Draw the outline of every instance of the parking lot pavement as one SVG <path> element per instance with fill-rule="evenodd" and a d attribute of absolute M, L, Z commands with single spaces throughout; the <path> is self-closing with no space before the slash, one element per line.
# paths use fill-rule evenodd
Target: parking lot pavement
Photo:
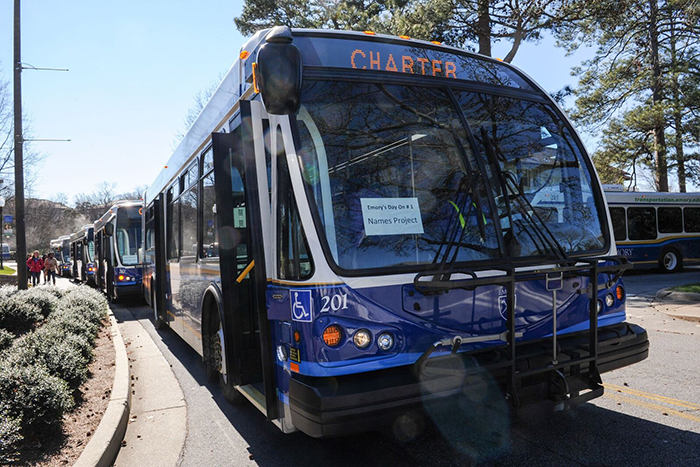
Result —
<path fill-rule="evenodd" d="M 697 357 L 700 353 L 700 324 L 670 317 L 651 306 L 657 289 L 688 282 L 698 282 L 698 275 L 687 273 L 678 275 L 640 274 L 625 278 L 628 295 L 628 321 L 642 325 L 649 333 L 651 348 L 648 360 L 603 375 L 605 395 L 576 409 L 551 415 L 543 419 L 515 420 L 503 415 L 503 411 L 493 410 L 465 401 L 445 412 L 429 414 L 418 437 L 409 442 L 388 430 L 332 439 L 316 440 L 299 433 L 284 435 L 249 404 L 233 405 L 226 402 L 216 384 L 208 383 L 200 356 L 170 330 L 156 331 L 151 324 L 151 310 L 142 306 L 128 307 L 131 314 L 143 327 L 170 365 L 180 385 L 188 411 L 186 437 L 179 461 L 180 466 L 266 465 L 271 466 L 417 465 L 444 466 L 491 465 L 498 466 L 619 466 L 700 465 L 700 374 L 697 370 Z"/>

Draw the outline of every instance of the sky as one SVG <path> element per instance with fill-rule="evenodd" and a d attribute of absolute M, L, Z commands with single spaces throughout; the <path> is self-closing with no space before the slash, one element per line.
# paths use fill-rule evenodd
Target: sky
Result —
<path fill-rule="evenodd" d="M 23 111 L 31 122 L 31 138 L 70 139 L 70 142 L 33 142 L 31 147 L 45 154 L 32 195 L 53 200 L 61 192 L 72 202 L 76 194 L 92 192 L 100 182 L 115 183 L 117 193 L 133 191 L 137 187 L 150 185 L 173 152 L 176 134 L 184 131 L 184 118 L 194 103 L 194 97 L 229 70 L 246 39 L 237 31 L 233 19 L 242 13 L 243 1 L 122 0 L 117 2 L 24 0 L 21 11 L 22 62 L 36 67 L 69 68 L 68 72 L 24 70 L 22 74 Z M 512 62 L 551 93 L 568 85 L 575 86 L 577 80 L 570 75 L 571 68 L 594 53 L 590 50 L 582 50 L 569 57 L 548 38 L 537 44 L 525 43 Z M 13 54 L 13 0 L 0 0 L 0 78 L 11 83 Z M 494 56 L 505 56 L 509 44 L 494 46 Z M 595 139 L 583 137 L 588 150 L 594 150 Z"/>

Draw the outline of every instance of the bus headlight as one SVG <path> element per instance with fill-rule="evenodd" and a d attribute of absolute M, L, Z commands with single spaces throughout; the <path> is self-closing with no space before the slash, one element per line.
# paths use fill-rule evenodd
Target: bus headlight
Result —
<path fill-rule="evenodd" d="M 597 313 L 600 314 L 603 310 L 603 304 L 602 300 L 597 300 Z"/>
<path fill-rule="evenodd" d="M 388 333 L 383 333 L 379 335 L 377 341 L 378 345 L 381 350 L 385 351 L 389 350 L 393 347 L 394 343 L 394 339 L 392 335 Z"/>
<path fill-rule="evenodd" d="M 280 362 L 284 362 L 287 361 L 287 354 L 286 350 L 283 346 L 279 345 L 281 346 L 277 346 L 277 357 Z"/>
<path fill-rule="evenodd" d="M 360 349 L 366 349 L 370 344 L 372 339 L 369 331 L 365 329 L 357 330 L 353 336 L 353 341 L 356 347 Z"/>
<path fill-rule="evenodd" d="M 612 293 L 608 293 L 605 297 L 605 303 L 608 308 L 612 307 L 614 304 L 614 297 Z"/>

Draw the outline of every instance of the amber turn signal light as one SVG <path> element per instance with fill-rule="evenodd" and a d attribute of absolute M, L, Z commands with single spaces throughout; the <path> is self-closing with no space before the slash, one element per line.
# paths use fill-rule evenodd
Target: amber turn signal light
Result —
<path fill-rule="evenodd" d="M 339 326 L 335 325 L 329 325 L 323 332 L 323 342 L 330 347 L 334 347 L 339 345 L 341 341 L 342 332 Z"/>
<path fill-rule="evenodd" d="M 616 288 L 616 293 L 617 299 L 621 301 L 622 300 L 625 298 L 625 294 L 624 289 L 621 285 L 618 285 Z"/>

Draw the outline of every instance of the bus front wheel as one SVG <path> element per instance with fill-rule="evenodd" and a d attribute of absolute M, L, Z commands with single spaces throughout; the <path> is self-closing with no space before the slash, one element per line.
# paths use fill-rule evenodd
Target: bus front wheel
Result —
<path fill-rule="evenodd" d="M 682 268 L 682 257 L 678 250 L 671 248 L 662 250 L 659 261 L 659 265 L 663 272 L 670 273 L 679 272 Z"/>
<path fill-rule="evenodd" d="M 236 404 L 241 401 L 243 397 L 241 393 L 234 388 L 227 380 L 226 376 L 222 371 L 225 364 L 223 357 L 225 350 L 225 343 L 222 324 L 217 309 L 209 310 L 209 326 L 206 334 L 205 359 L 207 377 L 210 381 L 214 381 L 218 380 L 223 396 L 229 403 Z"/>

